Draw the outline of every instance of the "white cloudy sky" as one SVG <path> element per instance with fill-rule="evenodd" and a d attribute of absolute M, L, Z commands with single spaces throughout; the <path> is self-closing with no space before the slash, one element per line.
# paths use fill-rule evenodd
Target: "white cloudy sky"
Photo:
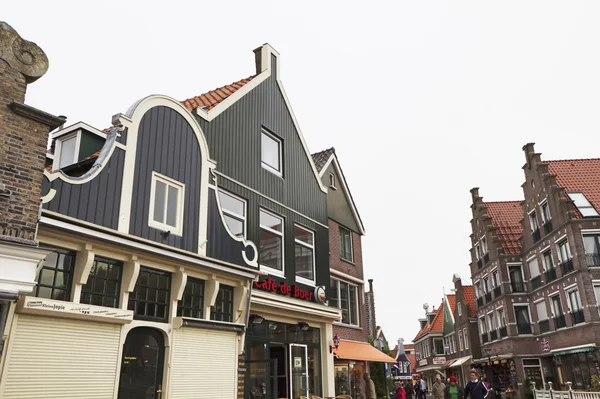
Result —
<path fill-rule="evenodd" d="M 130 104 L 149 93 L 163 93 L 181 100 L 255 73 L 252 50 L 267 41 L 282 54 L 282 79 L 311 151 L 335 146 L 368 233 L 364 239 L 365 277 L 375 279 L 377 319 L 391 342 L 402 336 L 409 342 L 417 332 L 422 303 L 439 304 L 444 286 L 448 292 L 455 271 L 469 281 L 470 187 L 479 186 L 486 200 L 520 199 L 524 158 L 521 147 L 532 140 L 545 159 L 599 156 L 600 60 L 600 2 L 594 1 L 360 1 L 302 1 L 293 2 L 277 1 L 79 1 L 3 0 L 1 17 L 25 37 L 38 43 L 50 57 L 50 71 L 29 89 L 27 103 L 52 113 L 68 115 L 69 122 L 84 121 L 100 128 L 109 126 L 112 114 L 126 111 Z"/>

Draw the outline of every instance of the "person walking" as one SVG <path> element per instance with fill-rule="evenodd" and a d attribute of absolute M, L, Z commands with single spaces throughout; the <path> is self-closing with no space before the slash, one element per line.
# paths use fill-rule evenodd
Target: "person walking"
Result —
<path fill-rule="evenodd" d="M 373 381 L 370 377 L 369 374 L 365 373 L 364 375 L 365 383 L 366 381 L 365 388 L 365 397 L 368 399 L 376 399 L 376 394 L 375 385 Z"/>
<path fill-rule="evenodd" d="M 449 385 L 445 387 L 444 394 L 444 398 L 447 399 L 464 399 L 464 393 L 463 389 L 459 386 L 457 384 L 457 377 L 452 375 L 449 379 Z"/>
<path fill-rule="evenodd" d="M 395 399 L 406 399 L 406 391 L 404 387 L 404 384 L 399 383 L 401 382 L 396 382 L 396 392 Z"/>
<path fill-rule="evenodd" d="M 418 384 L 419 386 L 419 398 L 422 399 L 426 399 L 427 384 L 426 383 L 422 376 L 421 376 Z"/>
<path fill-rule="evenodd" d="M 484 399 L 487 397 L 488 391 L 484 384 L 479 380 L 479 376 L 476 370 L 472 369 L 470 375 L 470 380 L 465 387 L 464 392 L 464 399 L 470 396 L 471 399 Z"/>
<path fill-rule="evenodd" d="M 433 399 L 444 399 L 444 391 L 446 387 L 444 383 L 443 383 L 440 375 L 439 374 L 436 376 L 436 380 L 433 385 L 432 388 Z"/>
<path fill-rule="evenodd" d="M 406 392 L 406 399 L 413 399 L 414 392 L 413 385 L 412 381 L 410 381 L 406 383 L 404 387 Z"/>

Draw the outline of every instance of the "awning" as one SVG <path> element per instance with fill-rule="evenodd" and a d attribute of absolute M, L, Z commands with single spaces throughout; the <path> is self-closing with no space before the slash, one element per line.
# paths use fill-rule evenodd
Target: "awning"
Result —
<path fill-rule="evenodd" d="M 444 363 L 443 367 L 446 368 L 452 367 L 450 366 L 457 360 L 455 359 L 451 360 L 450 360 Z"/>
<path fill-rule="evenodd" d="M 555 349 L 550 351 L 554 356 L 560 356 L 564 355 L 581 353 L 592 352 L 596 350 L 596 345 L 594 344 L 587 344 L 585 345 L 575 346 L 571 347 Z"/>
<path fill-rule="evenodd" d="M 336 351 L 336 355 L 340 359 L 358 360 L 374 362 L 392 363 L 396 363 L 395 359 L 387 355 L 371 345 L 367 343 L 350 341 L 340 340 L 339 345 Z"/>
<path fill-rule="evenodd" d="M 449 367 L 459 367 L 463 364 L 471 359 L 471 357 L 469 356 L 465 357 L 463 357 L 455 360 L 453 364 Z"/>

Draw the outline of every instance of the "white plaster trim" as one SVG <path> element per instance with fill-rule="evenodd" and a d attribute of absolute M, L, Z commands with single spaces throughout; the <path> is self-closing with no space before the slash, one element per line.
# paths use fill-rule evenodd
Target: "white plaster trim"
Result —
<path fill-rule="evenodd" d="M 576 282 L 572 284 L 563 288 L 564 291 L 566 292 L 570 291 L 574 288 L 577 288 L 578 290 L 578 283 Z"/>
<path fill-rule="evenodd" d="M 365 234 L 364 226 L 360 217 L 355 203 L 348 187 L 346 179 L 338 160 L 337 156 L 334 151 L 330 156 L 324 166 L 323 166 L 319 175 L 322 178 L 324 174 L 331 164 L 333 163 L 335 169 L 339 178 L 338 180 L 341 182 L 341 187 L 347 200 L 350 205 L 351 211 L 359 229 L 359 233 L 363 235 Z"/>
<path fill-rule="evenodd" d="M 222 177 L 264 198 L 271 202 L 288 210 L 318 225 L 327 229 L 330 227 L 313 219 L 285 205 L 277 201 L 250 187 L 214 169 L 213 173 L 218 176 Z"/>
<path fill-rule="evenodd" d="M 541 302 L 545 302 L 545 297 L 543 297 L 539 299 L 533 301 L 533 303 L 537 305 L 537 304 Z"/>
<path fill-rule="evenodd" d="M 600 229 L 581 229 L 580 232 L 583 235 L 596 234 L 600 234 Z"/>
<path fill-rule="evenodd" d="M 364 280 L 351 276 L 350 275 L 334 269 L 330 268 L 330 274 L 352 282 L 358 284 L 363 285 L 365 284 Z"/>
<path fill-rule="evenodd" d="M 54 198 L 56 194 L 56 190 L 52 188 L 50 188 L 50 189 L 46 195 L 41 197 L 40 199 L 42 204 L 50 202 Z"/>
<path fill-rule="evenodd" d="M 62 137 L 55 142 L 55 146 L 56 162 L 53 160 L 52 171 L 59 171 L 62 154 L 62 146 L 64 141 L 70 139 L 75 138 L 76 142 L 72 161 L 63 167 L 67 167 L 79 162 L 79 154 L 81 142 L 81 131 L 75 131 L 74 133 L 66 135 Z"/>
<path fill-rule="evenodd" d="M 568 238 L 567 234 L 564 234 L 554 241 L 555 244 L 558 245 L 558 243 L 565 239 L 567 239 L 568 242 Z"/>
<path fill-rule="evenodd" d="M 226 266 L 211 262 L 211 258 L 200 258 L 195 254 L 186 255 L 181 253 L 170 250 L 163 245 L 152 243 L 152 245 L 134 241 L 129 238 L 127 234 L 114 234 L 117 232 L 107 233 L 90 229 L 86 227 L 73 225 L 69 223 L 53 219 L 47 216 L 42 216 L 40 223 L 55 227 L 78 234 L 83 234 L 103 240 L 108 243 L 113 243 L 121 246 L 125 245 L 143 250 L 158 255 L 160 255 L 202 266 L 225 273 L 248 278 L 254 278 L 261 273 L 257 270 L 253 270 L 237 265 Z M 229 263 L 220 261 L 219 262 L 226 265 Z M 44 211 L 50 215 L 51 212 Z M 110 228 L 105 230 L 111 232 Z"/>
<path fill-rule="evenodd" d="M 151 171 L 151 183 L 148 218 L 148 226 L 163 231 L 168 231 L 172 234 L 178 236 L 182 236 L 183 232 L 185 195 L 185 184 L 155 171 Z M 171 186 L 178 190 L 177 203 L 176 226 L 170 226 L 162 222 L 158 222 L 154 220 L 156 182 L 161 180 L 166 187 L 165 196 L 165 210 L 164 217 L 166 222 L 169 202 L 168 189 Z"/>
<path fill-rule="evenodd" d="M 127 128 L 127 149 L 124 161 L 121 198 L 119 216 L 118 231 L 122 233 L 128 233 L 130 224 L 135 166 L 136 152 L 139 129 L 142 118 L 150 109 L 159 106 L 164 106 L 178 112 L 188 123 L 194 132 L 198 141 L 202 159 L 200 181 L 200 188 L 198 254 L 206 256 L 206 248 L 204 244 L 207 239 L 207 220 L 209 176 L 210 170 L 216 168 L 216 163 L 210 159 L 209 150 L 206 138 L 198 122 L 182 103 L 170 97 L 162 95 L 151 95 L 139 100 L 131 106 L 125 115 L 120 114 L 113 117 L 113 125 L 122 125 Z"/>
<path fill-rule="evenodd" d="M 91 126 L 84 122 L 81 121 L 62 129 L 54 131 L 51 135 L 51 139 L 53 140 L 57 138 L 80 129 L 83 129 L 106 140 L 107 135 L 101 131 Z"/>
<path fill-rule="evenodd" d="M 289 311 L 293 311 L 324 318 L 333 322 L 341 320 L 341 309 L 336 308 L 300 300 L 267 293 L 260 291 L 252 290 L 251 304 L 258 304 L 271 307 L 276 308 L 278 313 Z"/>

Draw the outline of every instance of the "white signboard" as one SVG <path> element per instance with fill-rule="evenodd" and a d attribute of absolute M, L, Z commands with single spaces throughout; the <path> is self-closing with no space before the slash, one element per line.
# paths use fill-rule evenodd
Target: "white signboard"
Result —
<path fill-rule="evenodd" d="M 433 364 L 436 365 L 441 365 L 445 364 L 446 360 L 446 358 L 444 357 L 434 357 L 433 360 Z"/>
<path fill-rule="evenodd" d="M 21 299 L 19 309 L 22 313 L 42 314 L 49 315 L 48 313 L 60 314 L 64 317 L 95 319 L 108 319 L 119 320 L 120 323 L 127 323 L 133 320 L 133 311 L 113 308 L 67 302 L 27 296 Z"/>
<path fill-rule="evenodd" d="M 427 359 L 421 359 L 419 362 L 419 366 L 423 366 L 427 365 L 428 362 Z"/>

